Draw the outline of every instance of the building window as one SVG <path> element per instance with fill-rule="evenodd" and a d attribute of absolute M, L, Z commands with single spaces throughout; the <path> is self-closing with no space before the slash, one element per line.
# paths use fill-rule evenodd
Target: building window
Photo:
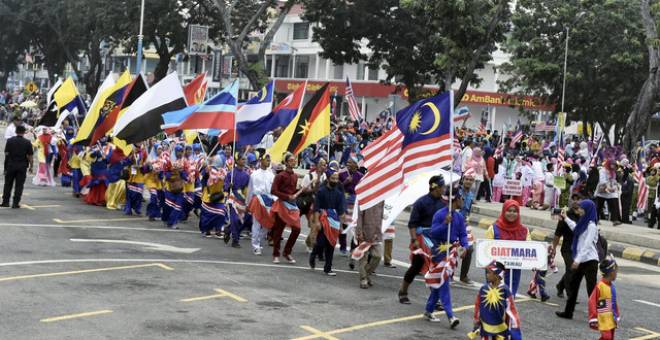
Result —
<path fill-rule="evenodd" d="M 304 55 L 302 56 L 296 56 L 295 61 L 296 64 L 295 69 L 295 78 L 301 78 L 306 79 L 308 78 L 309 62 L 309 56 Z"/>
<path fill-rule="evenodd" d="M 364 76 L 365 66 L 363 62 L 359 62 L 357 66 L 357 69 L 356 80 L 364 80 Z"/>
<path fill-rule="evenodd" d="M 375 68 L 375 69 L 370 67 L 369 69 L 368 76 L 368 80 L 378 80 L 378 72 L 379 68 Z"/>
<path fill-rule="evenodd" d="M 309 23 L 307 22 L 303 22 L 299 23 L 294 23 L 293 28 L 293 39 L 296 40 L 304 40 L 308 39 L 309 35 Z"/>
<path fill-rule="evenodd" d="M 333 79 L 343 79 L 343 64 L 341 65 L 334 65 L 334 70 Z"/>
<path fill-rule="evenodd" d="M 287 78 L 291 75 L 289 74 L 290 56 L 288 55 L 278 55 L 276 56 L 275 77 L 286 78 Z"/>

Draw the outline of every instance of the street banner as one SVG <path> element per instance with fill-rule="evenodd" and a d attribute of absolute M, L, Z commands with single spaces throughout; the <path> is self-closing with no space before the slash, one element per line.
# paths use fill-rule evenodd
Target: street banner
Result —
<path fill-rule="evenodd" d="M 508 179 L 508 181 L 507 179 L 503 188 L 503 195 L 512 196 L 521 196 L 522 194 L 522 185 L 520 180 L 518 180 Z"/>
<path fill-rule="evenodd" d="M 479 268 L 484 268 L 490 264 L 493 260 L 503 263 L 507 269 L 538 270 L 547 270 L 548 252 L 548 245 L 546 242 L 526 241 L 498 240 L 478 240 L 476 244 L 476 266 Z"/>
<path fill-rule="evenodd" d="M 188 55 L 207 55 L 208 38 L 209 26 L 193 25 L 189 25 L 188 44 Z"/>

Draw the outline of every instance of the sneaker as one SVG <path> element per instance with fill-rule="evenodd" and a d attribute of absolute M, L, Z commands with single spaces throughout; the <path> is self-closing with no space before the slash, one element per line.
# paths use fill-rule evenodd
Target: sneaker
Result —
<path fill-rule="evenodd" d="M 315 268 L 315 262 L 314 258 L 310 258 L 309 261 L 309 265 L 310 269 L 314 270 Z"/>
<path fill-rule="evenodd" d="M 0 204 L 0 207 L 10 207 L 9 203 L 2 202 L 4 203 Z"/>
<path fill-rule="evenodd" d="M 151 222 L 156 221 L 156 218 L 152 217 L 149 217 L 149 221 Z"/>
<path fill-rule="evenodd" d="M 171 228 L 177 230 L 179 229 L 178 225 L 172 225 Z"/>
<path fill-rule="evenodd" d="M 549 295 L 545 295 L 541 297 L 541 301 L 544 302 L 545 302 L 550 299 L 550 296 Z"/>
<path fill-rule="evenodd" d="M 367 280 L 361 280 L 360 284 L 360 288 L 363 289 L 368 289 L 369 287 L 368 282 L 367 284 Z"/>
<path fill-rule="evenodd" d="M 306 247 L 307 253 L 312 253 L 313 249 L 310 247 Z"/>
<path fill-rule="evenodd" d="M 255 248 L 257 249 L 253 249 L 253 254 L 257 256 L 261 256 L 262 255 L 262 251 L 261 248 Z"/>
<path fill-rule="evenodd" d="M 238 243 L 232 243 L 231 246 L 233 248 L 241 248 L 241 245 Z"/>
<path fill-rule="evenodd" d="M 367 278 L 367 283 L 369 287 L 372 287 L 373 285 L 373 283 L 370 278 Z"/>
<path fill-rule="evenodd" d="M 208 232 L 204 234 L 204 237 L 207 238 L 213 238 L 214 236 L 209 232 Z"/>
<path fill-rule="evenodd" d="M 284 256 L 287 261 L 291 264 L 295 264 L 296 262 L 296 261 L 291 255 L 288 255 Z"/>
<path fill-rule="evenodd" d="M 442 321 L 431 313 L 427 312 L 426 312 L 424 313 L 424 317 L 427 321 L 432 322 L 439 322 Z"/>
<path fill-rule="evenodd" d="M 224 235 L 220 232 L 218 232 L 216 233 L 212 236 L 218 239 L 223 239 L 224 237 Z"/>
<path fill-rule="evenodd" d="M 333 277 L 337 275 L 336 272 L 335 272 L 331 270 L 327 272 L 324 273 L 328 276 L 333 276 Z"/>
<path fill-rule="evenodd" d="M 345 250 L 340 250 L 340 256 L 346 257 L 348 256 L 348 252 Z"/>
<path fill-rule="evenodd" d="M 454 317 L 453 317 L 449 319 L 450 327 L 452 329 L 454 329 L 459 325 L 460 321 L 458 318 Z"/>
<path fill-rule="evenodd" d="M 10 207 L 13 209 L 18 209 L 21 207 L 19 206 L 21 205 L 15 204 Z"/>
<path fill-rule="evenodd" d="M 280 262 L 279 257 L 273 257 L 273 261 L 271 261 L 275 264 L 279 264 Z"/>
<path fill-rule="evenodd" d="M 384 267 L 390 268 L 393 269 L 397 267 L 391 263 L 384 263 Z"/>

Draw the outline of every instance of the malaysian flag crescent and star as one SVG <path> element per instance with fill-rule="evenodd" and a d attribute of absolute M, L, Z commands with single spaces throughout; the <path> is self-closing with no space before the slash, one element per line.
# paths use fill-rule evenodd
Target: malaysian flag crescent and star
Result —
<path fill-rule="evenodd" d="M 411 178 L 421 170 L 428 171 L 428 166 L 437 166 L 445 160 L 451 161 L 451 152 L 442 152 L 451 149 L 452 141 L 451 135 L 452 97 L 449 91 L 444 93 L 419 101 L 400 111 L 396 115 L 396 122 L 404 137 L 402 144 L 403 166 L 404 179 Z"/>

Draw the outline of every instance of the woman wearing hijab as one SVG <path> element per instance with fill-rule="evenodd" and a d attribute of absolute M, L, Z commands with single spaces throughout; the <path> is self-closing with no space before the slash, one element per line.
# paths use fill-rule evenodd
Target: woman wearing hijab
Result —
<path fill-rule="evenodd" d="M 530 240 L 530 236 L 527 228 L 520 223 L 520 205 L 517 201 L 509 199 L 504 204 L 500 216 L 492 226 L 486 231 L 486 238 L 491 239 L 503 240 L 522 241 Z M 514 297 L 517 292 L 521 276 L 521 270 L 517 269 L 513 269 L 505 271 L 505 284 L 509 285 Z"/>
<path fill-rule="evenodd" d="M 467 165 L 466 172 L 472 170 L 475 181 L 471 191 L 472 191 L 474 197 L 478 197 L 478 192 L 482 182 L 484 182 L 485 177 L 487 176 L 485 160 L 483 159 L 481 148 L 475 147 L 472 151 L 472 156 Z"/>
<path fill-rule="evenodd" d="M 592 200 L 582 200 L 571 209 L 580 217 L 577 223 L 570 219 L 566 214 L 566 212 L 562 212 L 561 217 L 574 233 L 571 249 L 573 260 L 570 277 L 571 277 L 570 285 L 567 290 L 569 294 L 564 312 L 556 312 L 557 316 L 568 319 L 572 319 L 579 290 L 580 285 L 583 277 L 586 279 L 587 285 L 588 296 L 590 296 L 596 284 L 599 260 L 597 247 L 598 237 L 598 230 L 596 224 L 598 220 L 598 215 L 596 206 Z"/>

